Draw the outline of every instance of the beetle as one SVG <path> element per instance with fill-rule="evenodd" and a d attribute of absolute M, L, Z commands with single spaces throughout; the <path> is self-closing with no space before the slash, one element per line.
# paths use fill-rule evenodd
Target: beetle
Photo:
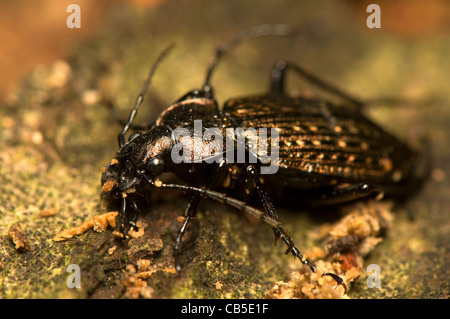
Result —
<path fill-rule="evenodd" d="M 267 93 L 255 96 L 231 99 L 220 109 L 213 92 L 211 78 L 214 70 L 223 55 L 242 42 L 263 36 L 288 36 L 292 34 L 290 28 L 284 25 L 263 25 L 244 30 L 230 41 L 219 47 L 208 68 L 204 85 L 199 89 L 190 91 L 161 113 L 152 125 L 141 127 L 126 140 L 125 136 L 130 129 L 137 128 L 133 123 L 155 70 L 171 47 L 167 48 L 157 59 L 148 75 L 126 122 L 122 121 L 123 128 L 118 137 L 119 149 L 116 155 L 105 167 L 101 179 L 103 194 L 107 200 L 120 202 L 120 228 L 123 234 L 126 222 L 136 216 L 139 211 L 139 198 L 154 188 L 178 189 L 194 193 L 193 197 L 184 214 L 184 218 L 174 244 L 175 269 L 180 270 L 179 256 L 182 239 L 190 221 L 195 217 L 201 200 L 207 198 L 232 206 L 260 218 L 272 227 L 276 240 L 281 239 L 287 246 L 286 254 L 290 253 L 315 272 L 317 267 L 296 248 L 293 241 L 279 220 L 273 200 L 283 200 L 293 196 L 300 203 L 311 205 L 333 205 L 380 196 L 405 196 L 421 182 L 414 172 L 419 158 L 412 149 L 363 115 L 364 103 L 314 75 L 305 69 L 291 62 L 280 60 L 274 64 L 270 77 L 270 87 Z M 196 131 L 197 120 L 202 120 L 201 133 L 205 133 L 206 128 L 214 128 L 224 140 L 230 128 L 269 128 L 273 134 L 264 141 L 277 146 L 278 156 L 269 162 L 276 167 L 275 173 L 262 175 L 262 170 L 268 162 L 256 149 L 244 144 L 246 160 L 239 162 L 234 155 L 225 158 L 224 154 L 242 149 L 242 144 L 238 144 L 238 134 L 231 137 L 232 144 L 217 144 L 220 139 L 208 140 Z M 341 103 L 331 102 L 322 98 L 291 96 L 285 93 L 285 79 L 288 72 L 296 74 L 341 99 Z M 164 172 L 171 172 L 189 184 L 185 185 L 164 183 L 158 177 Z M 175 164 L 173 155 L 176 148 L 189 146 L 194 145 L 181 162 Z M 244 203 L 242 194 L 254 195 L 259 199 L 263 211 Z M 213 149 L 219 145 L 223 148 L 215 161 L 207 161 Z M 323 273 L 334 278 L 340 285 L 344 280 L 332 273 Z M 176 133 L 179 128 L 189 133 L 192 139 Z M 249 134 L 243 140 L 249 141 Z"/>

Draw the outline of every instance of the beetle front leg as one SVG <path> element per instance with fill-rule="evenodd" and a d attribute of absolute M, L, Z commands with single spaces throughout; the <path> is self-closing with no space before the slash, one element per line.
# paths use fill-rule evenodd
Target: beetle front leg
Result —
<path fill-rule="evenodd" d="M 130 219 L 127 215 L 127 205 L 126 196 L 122 194 L 122 203 L 120 212 L 119 217 L 120 215 L 119 224 L 119 232 L 123 235 L 123 239 L 127 238 L 126 237 L 126 234 L 125 225 L 127 222 L 132 224 L 134 226 L 137 219 L 139 210 L 135 201 L 129 201 L 130 205 L 129 206 L 134 210 Z"/>
<path fill-rule="evenodd" d="M 202 199 L 203 198 L 201 194 L 195 194 L 186 210 L 185 210 L 183 223 L 180 228 L 176 237 L 174 246 L 173 251 L 175 262 L 175 267 L 177 271 L 181 271 L 181 267 L 179 263 L 179 255 L 182 238 L 185 233 L 190 220 L 196 216 L 198 207 Z M 217 168 L 212 172 L 207 185 L 208 189 L 212 188 L 216 185 L 219 178 L 221 176 L 225 166 L 225 160 L 222 160 L 219 164 Z"/>
<path fill-rule="evenodd" d="M 125 231 L 126 213 L 126 197 L 124 196 L 122 196 L 122 203 L 120 212 L 119 216 L 120 216 L 119 229 L 120 233 L 124 236 L 122 237 L 125 238 Z"/>

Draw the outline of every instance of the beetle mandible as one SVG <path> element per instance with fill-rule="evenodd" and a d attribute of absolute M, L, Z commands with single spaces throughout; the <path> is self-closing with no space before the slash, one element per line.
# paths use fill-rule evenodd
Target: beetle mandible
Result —
<path fill-rule="evenodd" d="M 408 194 L 419 182 L 414 173 L 418 155 L 403 143 L 364 116 L 362 112 L 364 103 L 314 75 L 296 64 L 281 60 L 275 63 L 270 76 L 270 90 L 262 95 L 231 99 L 220 109 L 215 99 L 210 78 L 221 57 L 237 45 L 250 39 L 269 35 L 280 36 L 291 36 L 291 29 L 285 25 L 261 25 L 243 31 L 230 41 L 219 47 L 209 66 L 204 84 L 200 89 L 190 91 L 161 113 L 154 123 L 146 129 L 134 132 L 126 142 L 125 135 L 130 129 L 149 86 L 153 74 L 170 47 L 159 56 L 146 79 L 130 115 L 118 137 L 119 149 L 116 155 L 104 169 L 102 176 L 102 190 L 106 199 L 120 201 L 121 205 L 119 226 L 122 233 L 128 220 L 139 212 L 138 197 L 156 187 L 184 190 L 195 193 L 184 214 L 184 219 L 174 243 L 175 269 L 180 270 L 179 255 L 182 238 L 191 220 L 195 217 L 202 198 L 207 198 L 227 204 L 260 218 L 272 227 L 276 240 L 281 239 L 287 246 L 286 254 L 290 253 L 315 272 L 316 268 L 295 246 L 292 239 L 278 219 L 273 200 L 286 198 L 293 194 L 298 200 L 311 205 L 325 205 L 346 203 L 378 196 L 402 196 Z M 226 129 L 240 128 L 244 129 L 257 128 L 274 129 L 277 136 L 267 137 L 265 142 L 269 145 L 277 144 L 278 156 L 269 163 L 276 166 L 276 173 L 262 176 L 260 171 L 268 162 L 254 148 L 244 145 L 246 160 L 242 162 L 224 155 L 239 148 L 238 134 L 232 137 L 232 146 L 226 143 L 216 144 L 217 140 L 207 140 L 196 134 L 194 123 L 202 119 L 201 134 L 208 128 L 215 128 L 224 140 L 228 137 Z M 345 103 L 333 103 L 321 98 L 292 97 L 285 93 L 284 84 L 287 72 L 292 72 L 342 99 Z M 248 205 L 243 201 L 229 195 L 231 191 L 238 193 L 243 190 L 256 195 L 263 207 L 262 211 Z M 171 172 L 190 184 L 184 185 L 163 183 L 158 177 L 164 172 Z M 175 163 L 173 159 L 174 149 L 181 145 L 186 147 L 194 144 L 181 163 Z M 205 161 L 217 144 L 223 147 L 215 161 Z M 182 140 L 185 136 L 174 133 L 181 128 L 193 138 Z M 332 273 L 323 273 L 341 284 L 344 280 Z"/>

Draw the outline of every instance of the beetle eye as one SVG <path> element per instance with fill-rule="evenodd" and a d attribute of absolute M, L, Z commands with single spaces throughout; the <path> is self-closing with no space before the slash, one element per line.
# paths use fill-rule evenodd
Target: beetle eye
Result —
<path fill-rule="evenodd" d="M 153 176 L 157 176 L 161 174 L 163 172 L 164 166 L 164 161 L 161 159 L 157 157 L 153 157 L 155 158 L 150 159 L 148 163 L 148 169 Z"/>

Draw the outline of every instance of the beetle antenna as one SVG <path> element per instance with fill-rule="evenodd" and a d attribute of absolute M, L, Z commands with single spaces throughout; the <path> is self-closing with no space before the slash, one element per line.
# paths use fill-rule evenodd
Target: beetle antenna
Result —
<path fill-rule="evenodd" d="M 295 257 L 297 257 L 301 262 L 309 267 L 312 272 L 316 272 L 316 266 L 299 252 L 300 251 L 295 247 L 291 238 L 285 229 L 279 221 L 265 214 L 259 210 L 248 205 L 240 200 L 229 197 L 225 194 L 207 189 L 199 188 L 191 186 L 175 184 L 166 184 L 160 181 L 161 180 L 154 181 L 144 175 L 145 180 L 154 187 L 174 189 L 188 191 L 200 194 L 202 196 L 225 204 L 240 210 L 253 216 L 263 221 L 280 232 L 280 237 L 288 247 L 286 254 L 291 253 Z M 343 285 L 346 294 L 347 288 L 342 278 L 333 273 L 328 272 L 321 275 L 324 276 L 331 276 L 336 281 L 338 285 Z"/>
<path fill-rule="evenodd" d="M 130 113 L 128 121 L 125 124 L 121 132 L 118 137 L 119 147 L 122 148 L 125 143 L 125 135 L 129 129 L 136 116 L 137 112 L 143 101 L 146 93 L 151 82 L 151 78 L 152 78 L 158 66 L 169 51 L 176 45 L 172 43 L 164 49 L 159 55 L 151 68 L 149 73 L 147 77 L 144 82 L 140 92 L 137 98 L 134 106 Z"/>
<path fill-rule="evenodd" d="M 231 50 L 238 45 L 251 39 L 267 36 L 288 36 L 292 35 L 292 30 L 288 25 L 282 24 L 263 24 L 245 30 L 240 33 L 235 37 L 219 46 L 216 51 L 209 65 L 205 81 L 203 88 L 203 92 L 207 93 L 212 91 L 210 84 L 212 73 L 223 55 L 227 53 Z"/>

